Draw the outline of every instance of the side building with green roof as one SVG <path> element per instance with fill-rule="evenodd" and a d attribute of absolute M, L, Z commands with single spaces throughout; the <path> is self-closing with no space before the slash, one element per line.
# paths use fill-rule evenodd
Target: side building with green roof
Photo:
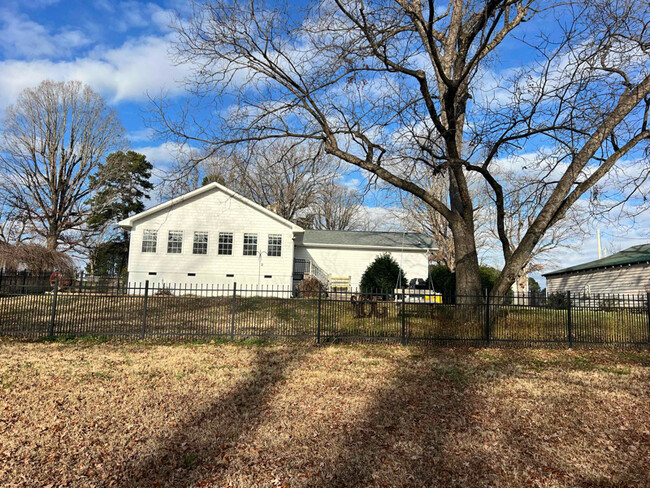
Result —
<path fill-rule="evenodd" d="M 631 247 L 607 257 L 586 263 L 543 274 L 547 281 L 547 293 L 564 293 L 569 291 L 573 294 L 582 295 L 603 295 L 614 294 L 637 295 L 650 293 L 650 243 Z"/>

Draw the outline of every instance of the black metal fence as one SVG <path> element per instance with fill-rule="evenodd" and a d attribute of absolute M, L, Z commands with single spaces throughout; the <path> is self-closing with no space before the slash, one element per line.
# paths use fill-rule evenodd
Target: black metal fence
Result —
<path fill-rule="evenodd" d="M 37 338 L 51 336 L 115 336 L 132 339 L 160 338 L 171 339 L 214 339 L 292 338 L 319 342 L 363 342 L 374 341 L 406 344 L 421 343 L 491 345 L 521 345 L 553 347 L 571 347 L 587 345 L 650 346 L 650 295 L 573 296 L 566 294 L 549 296 L 523 295 L 500 297 L 457 296 L 442 297 L 412 290 L 405 293 L 310 292 L 297 297 L 294 290 L 287 288 L 223 287 L 199 285 L 187 286 L 136 284 L 119 284 L 99 287 L 94 283 L 61 280 L 49 285 L 0 284 L 0 335 Z"/>

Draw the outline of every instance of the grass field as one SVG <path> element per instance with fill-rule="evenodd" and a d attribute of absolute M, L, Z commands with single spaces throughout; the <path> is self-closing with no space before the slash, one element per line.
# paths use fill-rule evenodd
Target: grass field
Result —
<path fill-rule="evenodd" d="M 428 349 L 415 347 L 197 344 L 171 345 L 113 342 L 40 343 L 0 341 L 0 486 L 231 486 L 242 487 L 431 486 L 650 487 L 650 352 L 626 352 L 509 349 Z"/>
<path fill-rule="evenodd" d="M 315 338 L 318 325 L 318 299 L 246 298 L 238 297 L 233 310 L 232 297 L 153 297 L 148 298 L 145 333 L 149 337 L 205 337 L 216 336 L 241 338 L 283 336 Z M 363 337 L 401 339 L 403 323 L 407 340 L 484 341 L 486 315 L 484 306 L 423 305 L 409 304 L 404 321 L 400 309 L 393 301 L 378 304 L 379 314 L 364 318 L 356 318 L 350 302 L 346 300 L 323 300 L 321 304 L 321 336 L 325 342 Z M 61 335 L 114 335 L 134 338 L 142 334 L 144 302 L 142 296 L 70 295 L 63 294 L 58 297 L 55 320 L 55 333 Z M 573 339 L 575 343 L 650 343 L 650 319 L 646 308 L 624 308 L 605 310 L 575 309 L 571 311 Z M 498 342 L 522 341 L 568 344 L 567 310 L 511 306 L 491 308 L 491 339 Z M 0 297 L 0 335 L 23 334 L 34 337 L 47 335 L 52 319 L 52 295 L 29 295 L 14 297 Z"/>

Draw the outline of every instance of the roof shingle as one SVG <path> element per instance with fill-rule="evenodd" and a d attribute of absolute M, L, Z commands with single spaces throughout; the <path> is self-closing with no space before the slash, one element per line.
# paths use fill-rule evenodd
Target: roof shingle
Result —
<path fill-rule="evenodd" d="M 431 249 L 435 247 L 432 239 L 426 235 L 421 233 L 407 232 L 406 233 L 398 232 L 345 231 L 317 230 L 305 230 L 303 237 L 303 244 L 342 245 L 365 246 L 390 247 L 399 248 L 412 248 Z"/>

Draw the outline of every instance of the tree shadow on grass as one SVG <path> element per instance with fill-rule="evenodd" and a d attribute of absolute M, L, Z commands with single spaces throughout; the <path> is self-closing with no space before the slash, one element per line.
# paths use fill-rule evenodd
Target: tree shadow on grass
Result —
<path fill-rule="evenodd" d="M 198 411 L 190 419 L 175 426 L 169 436 L 163 436 L 151 452 L 144 453 L 124 470 L 129 476 L 131 486 L 191 486 L 200 480 L 202 464 L 210 463 L 210 477 L 214 480 L 226 471 L 228 453 L 242 435 L 255 429 L 263 422 L 263 416 L 275 393 L 275 387 L 282 382 L 286 373 L 297 366 L 311 352 L 309 347 L 297 347 L 279 354 L 276 348 L 254 347 L 256 356 L 251 373 L 239 380 L 233 388 Z"/>
<path fill-rule="evenodd" d="M 456 475 L 472 466 L 453 466 L 453 435 L 473 429 L 473 420 L 470 413 L 474 402 L 471 378 L 461 360 L 439 361 L 431 350 L 423 353 L 400 359 L 397 373 L 385 387 L 381 389 L 365 410 L 365 416 L 348 432 L 333 441 L 336 446 L 314 486 L 340 487 L 357 486 L 452 486 Z"/>
<path fill-rule="evenodd" d="M 443 486 L 447 487 L 488 486 L 647 486 L 650 480 L 645 461 L 650 451 L 650 435 L 644 425 L 648 410 L 643 398 L 632 401 L 633 405 L 624 416 L 617 401 L 603 402 L 596 384 L 583 391 L 565 373 L 566 365 L 550 366 L 559 369 L 559 376 L 552 381 L 526 371 L 525 359 L 510 356 L 511 350 L 503 353 L 503 359 L 481 360 L 481 374 L 473 374 L 471 365 L 465 364 L 470 355 L 446 351 L 439 362 L 435 353 L 425 353 L 423 358 L 401 360 L 396 374 L 365 409 L 360 421 L 331 442 L 335 446 L 324 461 L 324 468 L 309 485 L 332 487 L 370 486 Z M 555 383 L 567 391 L 542 393 Z M 610 391 L 612 398 L 622 390 Z M 605 410 L 598 418 L 598 408 Z"/>

